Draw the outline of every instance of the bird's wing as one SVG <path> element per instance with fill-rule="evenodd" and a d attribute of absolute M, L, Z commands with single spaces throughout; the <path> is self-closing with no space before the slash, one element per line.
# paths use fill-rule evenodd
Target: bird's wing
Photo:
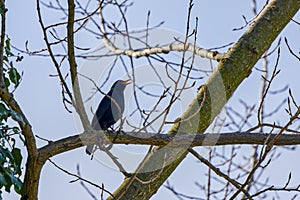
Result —
<path fill-rule="evenodd" d="M 109 97 L 105 96 L 104 97 L 99 104 L 92 121 L 92 127 L 94 128 L 99 126 L 99 119 L 101 119 L 105 113 L 110 107 L 111 105 L 111 101 Z"/>

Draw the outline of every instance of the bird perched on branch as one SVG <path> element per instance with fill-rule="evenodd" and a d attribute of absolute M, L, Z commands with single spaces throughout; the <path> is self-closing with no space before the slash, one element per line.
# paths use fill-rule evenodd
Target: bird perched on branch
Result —
<path fill-rule="evenodd" d="M 99 105 L 93 118 L 92 123 L 91 125 L 93 129 L 98 130 L 106 130 L 109 128 L 119 120 L 122 116 L 124 109 L 124 91 L 126 86 L 132 82 L 129 80 L 117 80 L 112 86 L 109 92 L 104 96 Z M 88 145 L 86 148 L 86 152 L 89 156 L 93 151 L 94 145 Z"/>

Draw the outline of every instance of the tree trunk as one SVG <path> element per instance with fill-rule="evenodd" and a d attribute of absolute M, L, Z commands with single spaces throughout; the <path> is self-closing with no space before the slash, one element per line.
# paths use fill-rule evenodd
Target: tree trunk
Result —
<path fill-rule="evenodd" d="M 22 189 L 21 200 L 37 200 L 38 198 L 38 189 L 39 185 L 40 177 L 41 170 L 45 162 L 38 159 L 38 155 L 37 157 L 28 156 L 26 163 L 26 170 L 25 174 L 23 187 Z"/>
<path fill-rule="evenodd" d="M 221 60 L 216 71 L 212 75 L 204 87 L 201 88 L 188 110 L 183 114 L 180 121 L 172 127 L 168 134 L 176 134 L 178 130 L 191 133 L 201 133 L 205 131 L 215 117 L 221 110 L 227 101 L 245 78 L 249 76 L 253 67 L 263 54 L 269 47 L 283 29 L 297 12 L 300 6 L 300 0 L 273 0 L 268 4 L 249 27 L 244 34 L 227 53 L 227 58 Z M 121 185 L 114 193 L 114 199 L 148 199 L 156 192 L 187 154 L 187 148 L 182 148 L 178 149 L 162 147 L 155 147 L 152 152 L 147 155 L 136 171 L 133 177 L 125 179 Z M 107 198 L 112 200 L 112 197 Z"/>

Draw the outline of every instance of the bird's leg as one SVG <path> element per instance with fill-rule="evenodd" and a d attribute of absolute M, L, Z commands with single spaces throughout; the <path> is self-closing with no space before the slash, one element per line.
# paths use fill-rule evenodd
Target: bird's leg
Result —
<path fill-rule="evenodd" d="M 106 150 L 110 150 L 112 148 L 113 144 L 114 140 L 115 142 L 115 137 L 117 136 L 115 136 L 112 142 L 106 147 L 103 145 L 105 144 L 102 144 L 102 148 L 105 148 Z M 115 133 L 116 131 L 112 128 L 114 127 L 109 127 L 111 130 L 106 129 L 107 132 Z M 103 150 L 103 149 L 99 148 L 102 150 Z"/>
<path fill-rule="evenodd" d="M 97 150 L 96 146 L 94 144 L 94 146 L 91 153 L 91 161 L 93 159 L 95 151 Z"/>
<path fill-rule="evenodd" d="M 91 160 L 93 160 L 94 154 L 94 150 L 91 155 Z"/>
<path fill-rule="evenodd" d="M 112 148 L 113 144 L 116 140 L 118 136 L 122 131 L 121 130 L 122 124 L 123 126 L 124 119 L 121 118 L 121 123 L 118 129 L 118 131 L 115 131 L 113 127 L 111 125 L 110 129 L 112 130 L 112 133 L 116 133 L 116 134 L 111 142 L 111 144 L 107 147 L 105 148 L 109 150 Z"/>
<path fill-rule="evenodd" d="M 113 131 L 113 133 L 117 133 L 116 134 L 113 139 L 109 145 L 109 146 L 106 147 L 107 150 L 110 150 L 112 148 L 113 144 L 116 140 L 121 131 L 119 130 L 117 131 Z"/>
<path fill-rule="evenodd" d="M 98 148 L 103 151 L 105 151 L 106 148 L 105 147 L 103 143 L 103 137 L 98 137 Z"/>

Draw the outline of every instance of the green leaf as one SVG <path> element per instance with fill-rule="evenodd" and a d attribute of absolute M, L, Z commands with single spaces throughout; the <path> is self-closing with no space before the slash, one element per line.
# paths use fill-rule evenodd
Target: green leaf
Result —
<path fill-rule="evenodd" d="M 4 187 L 5 187 L 5 191 L 10 192 L 11 190 L 11 186 L 13 185 L 16 192 L 20 194 L 22 187 L 22 182 L 19 177 L 20 177 L 21 173 L 21 167 L 22 157 L 21 152 L 19 148 L 13 148 L 12 151 L 11 151 L 5 147 L 1 146 L 0 147 L 0 156 L 1 160 L 0 165 L 0 189 Z"/>
<path fill-rule="evenodd" d="M 10 86 L 10 81 L 6 76 L 4 79 L 5 85 L 7 88 Z"/>
<path fill-rule="evenodd" d="M 6 11 L 7 13 L 8 9 L 2 10 L 4 9 L 0 8 L 0 15 L 5 14 Z M 0 193 L 0 200 L 1 198 L 1 191 Z"/>
<path fill-rule="evenodd" d="M 14 54 L 9 50 L 11 49 L 5 48 L 5 52 L 7 56 L 14 56 Z"/>
<path fill-rule="evenodd" d="M 21 191 L 23 184 L 19 178 L 15 178 L 14 181 L 13 185 L 14 183 L 14 190 L 19 194 L 21 194 Z"/>
<path fill-rule="evenodd" d="M 14 83 L 15 87 L 16 85 L 17 87 L 20 82 L 21 77 L 17 70 L 15 69 L 17 68 L 11 68 L 9 71 L 9 78 L 12 83 Z"/>
<path fill-rule="evenodd" d="M 2 153 L 0 153 L 0 165 L 1 165 L 6 162 L 6 158 L 4 157 Z M 1 170 L 0 169 L 0 171 L 1 171 Z"/>
<path fill-rule="evenodd" d="M 0 103 L 0 120 L 2 121 L 3 120 L 7 121 L 7 119 L 10 115 L 10 112 L 3 103 Z"/>
<path fill-rule="evenodd" d="M 11 39 L 7 37 L 7 39 L 5 41 L 5 47 L 4 47 L 6 55 L 9 56 L 14 56 L 14 55 L 11 51 L 10 40 Z"/>
<path fill-rule="evenodd" d="M 9 61 L 7 56 L 3 56 L 3 60 L 7 62 Z"/>
<path fill-rule="evenodd" d="M 22 157 L 21 150 L 15 146 L 16 140 L 13 136 L 16 134 L 20 135 L 20 131 L 19 127 L 11 126 L 7 124 L 6 120 L 13 115 L 13 111 L 2 101 L 0 101 L 0 192 L 0 200 L 2 199 L 1 195 L 4 190 L 9 193 L 12 189 L 12 185 L 16 193 L 20 194 L 23 186 L 23 184 L 20 178 L 22 171 L 21 165 L 22 163 Z"/>
<path fill-rule="evenodd" d="M 12 153 L 14 160 L 14 162 L 17 168 L 16 171 L 17 174 L 21 175 L 21 167 L 22 157 L 21 152 L 19 148 L 13 148 L 11 153 Z"/>
<path fill-rule="evenodd" d="M 6 182 L 7 183 L 3 186 L 5 186 L 5 190 L 6 192 L 10 192 L 10 190 L 12 183 L 11 176 L 10 175 L 12 174 L 6 173 L 4 174 L 4 178 Z"/>
<path fill-rule="evenodd" d="M 10 38 L 7 37 L 6 41 L 5 39 L 5 48 L 9 50 L 10 50 Z"/>
<path fill-rule="evenodd" d="M 0 176 L 0 190 L 4 185 L 8 184 L 7 183 L 3 175 L 1 173 Z"/>

